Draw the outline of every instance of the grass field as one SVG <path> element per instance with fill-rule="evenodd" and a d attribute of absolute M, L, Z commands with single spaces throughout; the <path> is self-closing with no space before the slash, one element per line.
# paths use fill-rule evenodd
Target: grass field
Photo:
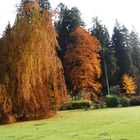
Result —
<path fill-rule="evenodd" d="M 0 140 L 140 140 L 140 107 L 131 107 L 129 108 L 124 108 L 104 109 L 94 110 L 84 111 L 86 110 L 67 111 L 59 112 L 57 116 L 53 118 L 47 120 L 35 121 L 20 123 L 18 123 L 10 125 L 0 126 Z"/>

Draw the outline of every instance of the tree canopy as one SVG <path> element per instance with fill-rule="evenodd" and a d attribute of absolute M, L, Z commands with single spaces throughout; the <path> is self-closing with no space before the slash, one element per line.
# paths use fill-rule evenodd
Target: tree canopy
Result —
<path fill-rule="evenodd" d="M 129 74 L 124 74 L 122 78 L 123 88 L 126 94 L 128 95 L 132 95 L 136 93 L 137 85 L 136 87 L 135 79 L 131 76 L 127 75 Z"/>
<path fill-rule="evenodd" d="M 31 119 L 49 117 L 53 115 L 58 109 L 60 105 L 66 101 L 67 97 L 67 91 L 63 74 L 63 70 L 61 62 L 57 55 L 56 48 L 58 47 L 57 38 L 56 40 L 57 35 L 54 27 L 53 27 L 50 15 L 45 8 L 40 14 L 39 6 L 37 2 L 32 3 L 21 3 L 21 9 L 17 16 L 15 23 L 10 34 L 6 31 L 4 36 L 0 41 L 1 46 L 0 51 L 0 98 L 3 100 L 0 100 L 0 123 L 7 123 L 11 122 L 11 118 L 15 118 L 12 120 Z"/>
<path fill-rule="evenodd" d="M 56 28 L 59 36 L 58 41 L 61 48 L 63 52 L 67 50 L 67 46 L 69 41 L 69 34 L 73 31 L 78 27 L 79 27 L 79 26 L 84 24 L 81 18 L 81 14 L 77 7 L 73 7 L 70 9 L 68 9 L 68 7 L 62 3 L 60 3 L 57 8 L 57 10 L 59 14 L 59 20 L 54 24 L 56 24 Z"/>
<path fill-rule="evenodd" d="M 64 61 L 64 67 L 66 79 L 70 90 L 72 90 L 76 92 L 78 92 L 83 89 L 85 89 L 90 92 L 94 94 L 96 97 L 97 93 L 101 90 L 101 85 L 98 81 L 99 77 L 100 79 L 101 71 L 100 58 L 99 54 L 100 50 L 101 49 L 100 44 L 96 38 L 91 36 L 90 34 L 83 29 L 79 27 L 75 31 L 70 34 L 70 36 L 72 39 L 68 46 L 68 50 L 65 52 Z"/>

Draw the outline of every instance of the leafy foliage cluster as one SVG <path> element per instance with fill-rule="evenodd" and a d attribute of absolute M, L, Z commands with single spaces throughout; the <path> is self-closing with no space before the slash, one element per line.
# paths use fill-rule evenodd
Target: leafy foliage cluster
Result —
<path fill-rule="evenodd" d="M 71 43 L 68 46 L 68 48 L 66 52 L 65 53 L 64 60 L 64 64 L 65 76 L 70 89 L 77 93 L 81 90 L 84 89 L 85 89 L 89 92 L 94 93 L 92 94 L 96 95 L 95 93 L 99 92 L 101 88 L 101 84 L 97 81 L 98 77 L 99 79 L 101 74 L 100 63 L 100 58 L 99 54 L 100 50 L 100 45 L 97 39 L 96 38 L 91 36 L 90 34 L 80 27 L 70 34 L 70 36 L 72 39 Z"/>
<path fill-rule="evenodd" d="M 1 106 L 0 111 L 0 123 L 7 123 L 12 115 L 16 120 L 25 119 L 31 119 L 47 117 L 54 115 L 58 109 L 61 103 L 65 102 L 67 97 L 67 91 L 63 74 L 63 70 L 61 62 L 57 55 L 56 49 L 58 45 L 56 37 L 57 35 L 55 29 L 52 24 L 50 16 L 47 10 L 42 10 L 40 13 L 39 7 L 37 2 L 32 3 L 22 3 L 20 12 L 17 15 L 15 24 L 12 29 L 6 31 L 4 36 L 0 41 L 1 46 L 0 51 L 0 91 L 1 89 L 0 98 L 4 99 L 0 101 Z M 6 120 L 2 118 L 8 118 Z"/>
<path fill-rule="evenodd" d="M 74 100 L 76 101 L 71 101 L 63 106 L 62 105 L 61 110 L 68 110 L 81 109 L 87 109 L 91 107 L 91 101 L 89 100 L 82 100 L 78 101 L 80 100 Z"/>
<path fill-rule="evenodd" d="M 118 97 L 113 95 L 114 96 L 110 95 L 107 95 L 109 96 L 106 96 L 105 100 L 107 107 L 116 107 L 120 104 L 119 103 Z"/>
<path fill-rule="evenodd" d="M 126 74 L 125 74 L 122 79 L 123 83 L 123 87 L 125 91 L 125 93 L 129 95 L 130 94 L 135 94 L 136 92 L 136 87 L 137 89 L 136 85 L 135 80 L 133 77 Z"/>

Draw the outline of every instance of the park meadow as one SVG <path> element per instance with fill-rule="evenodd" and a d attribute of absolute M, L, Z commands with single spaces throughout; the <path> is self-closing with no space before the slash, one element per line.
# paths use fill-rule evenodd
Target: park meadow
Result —
<path fill-rule="evenodd" d="M 51 6 L 51 3 L 47 0 L 21 0 L 21 4 L 17 6 L 17 13 L 14 25 L 8 24 L 0 40 L 0 140 L 140 140 L 140 121 L 139 123 L 140 109 L 140 39 L 136 29 L 129 30 L 116 19 L 112 34 L 110 34 L 106 26 L 98 17 L 94 17 L 92 21 L 92 26 L 87 28 L 86 24 L 81 17 L 80 10 L 76 7 L 69 7 L 61 2 L 54 10 Z"/>

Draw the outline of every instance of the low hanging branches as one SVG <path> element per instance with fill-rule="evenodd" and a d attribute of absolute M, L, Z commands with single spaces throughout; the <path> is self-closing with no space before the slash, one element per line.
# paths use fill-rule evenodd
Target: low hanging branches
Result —
<path fill-rule="evenodd" d="M 96 38 L 91 36 L 90 34 L 83 29 L 79 27 L 70 35 L 70 42 L 68 46 L 68 49 L 65 54 L 64 61 L 64 66 L 66 78 L 69 88 L 70 89 L 71 89 L 75 92 L 79 92 L 80 90 L 85 89 L 90 92 L 94 93 L 95 96 L 96 94 L 96 93 L 100 91 L 101 87 L 101 85 L 97 80 L 99 77 L 100 79 L 101 72 L 100 59 L 99 52 L 101 48 L 100 49 L 100 45 Z"/>
<path fill-rule="evenodd" d="M 0 98 L 6 99 L 5 103 L 0 100 L 0 123 L 9 123 L 10 118 L 15 118 L 16 120 L 27 119 L 29 120 L 32 119 L 48 117 L 54 115 L 58 109 L 60 105 L 66 101 L 67 97 L 67 92 L 63 75 L 63 69 L 60 61 L 57 55 L 56 51 L 56 47 L 58 46 L 56 38 L 56 33 L 51 21 L 50 14 L 45 10 L 40 12 L 39 7 L 37 2 L 27 3 L 22 3 L 20 12 L 18 13 L 16 21 L 14 26 L 9 34 L 5 34 L 0 41 L 1 46 L 0 51 L 0 87 L 2 92 L 0 94 Z M 6 120 L 2 118 L 8 118 Z"/>

